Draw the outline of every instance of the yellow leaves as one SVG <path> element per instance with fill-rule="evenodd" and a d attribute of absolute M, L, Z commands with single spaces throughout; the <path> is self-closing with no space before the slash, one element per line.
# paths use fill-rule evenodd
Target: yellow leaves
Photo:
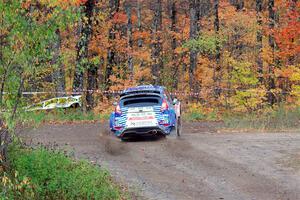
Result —
<path fill-rule="evenodd" d="M 178 54 L 180 54 L 188 52 L 188 48 L 184 48 L 183 46 L 179 46 L 175 49 L 175 53 Z"/>
<path fill-rule="evenodd" d="M 287 100 L 291 103 L 295 103 L 296 105 L 300 105 L 300 65 L 297 66 L 289 66 L 285 68 L 275 70 L 275 73 L 277 77 L 282 78 L 286 78 L 290 86 L 290 96 Z"/>
<path fill-rule="evenodd" d="M 273 64 L 274 60 L 274 58 L 272 50 L 267 44 L 263 44 L 264 46 L 264 48 L 262 50 L 262 55 L 261 53 L 262 58 L 267 65 L 269 65 Z"/>
<path fill-rule="evenodd" d="M 294 66 L 290 66 L 290 69 L 291 67 L 293 71 L 290 77 L 291 82 L 292 81 L 299 82 L 300 80 L 300 70 L 299 66 L 300 68 L 300 64 L 298 67 Z"/>
<path fill-rule="evenodd" d="M 266 97 L 266 89 L 262 87 L 258 87 L 260 88 L 255 88 L 243 90 L 237 90 L 235 94 L 229 99 L 229 103 L 233 108 L 235 111 L 242 112 L 248 112 L 255 111 L 258 107 L 263 105 L 265 103 Z"/>
<path fill-rule="evenodd" d="M 300 85 L 293 85 L 292 88 L 291 94 L 293 98 L 289 101 L 296 103 L 295 104 L 299 106 L 300 104 Z"/>
<path fill-rule="evenodd" d="M 300 80 L 300 66 L 287 66 L 287 67 L 279 69 L 275 69 L 275 73 L 276 77 L 284 78 L 288 78 L 290 81 L 295 82 L 299 82 Z"/>
<path fill-rule="evenodd" d="M 18 174 L 16 170 L 15 172 L 8 176 L 5 172 L 1 178 L 1 185 L 7 190 L 9 190 L 20 194 L 27 193 L 27 195 L 32 196 L 33 198 L 34 194 L 32 190 L 33 186 L 28 177 L 23 177 L 21 180 L 18 176 Z"/>

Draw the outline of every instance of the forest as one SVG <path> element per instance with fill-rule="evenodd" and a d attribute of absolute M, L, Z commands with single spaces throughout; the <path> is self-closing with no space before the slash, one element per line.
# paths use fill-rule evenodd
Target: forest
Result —
<path fill-rule="evenodd" d="M 145 84 L 164 85 L 169 91 L 182 100 L 199 104 L 208 108 L 241 112 L 252 112 L 268 107 L 273 107 L 282 103 L 296 105 L 300 103 L 300 70 L 299 66 L 300 40 L 300 2 L 296 0 L 158 0 L 151 1 L 143 0 L 42 0 L 38 1 L 32 0 L 14 1 L 5 0 L 0 4 L 1 14 L 0 41 L 1 45 L 0 58 L 0 104 L 2 108 L 18 110 L 18 103 L 30 103 L 51 97 L 82 93 L 85 110 L 101 107 L 110 100 L 109 94 L 116 92 L 130 86 Z"/>
<path fill-rule="evenodd" d="M 165 86 L 168 91 L 182 102 L 184 121 L 204 120 L 219 121 L 228 125 L 240 124 L 251 128 L 285 130 L 292 127 L 299 129 L 300 113 L 300 1 L 296 0 L 0 0 L 0 7 L 0 199 L 127 199 L 127 194 L 121 186 L 116 185 L 106 171 L 86 162 L 78 162 L 50 147 L 34 149 L 23 146 L 15 135 L 16 130 L 34 124 L 32 119 L 47 120 L 56 123 L 63 119 L 82 120 L 106 119 L 112 110 L 116 95 L 122 90 L 131 86 L 152 84 Z M 72 95 L 81 95 L 82 107 L 78 110 L 50 112 L 26 112 L 26 107 L 54 97 L 66 97 Z M 87 183 L 78 189 L 82 182 Z M 245 118 L 246 122 L 240 122 Z"/>

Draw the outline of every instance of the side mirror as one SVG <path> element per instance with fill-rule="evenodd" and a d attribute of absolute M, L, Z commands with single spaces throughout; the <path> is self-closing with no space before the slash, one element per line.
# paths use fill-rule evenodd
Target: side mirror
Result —
<path fill-rule="evenodd" d="M 178 101 L 175 97 L 173 100 L 173 105 L 176 105 Z"/>
<path fill-rule="evenodd" d="M 113 106 L 117 106 L 119 104 L 117 102 L 113 102 Z"/>

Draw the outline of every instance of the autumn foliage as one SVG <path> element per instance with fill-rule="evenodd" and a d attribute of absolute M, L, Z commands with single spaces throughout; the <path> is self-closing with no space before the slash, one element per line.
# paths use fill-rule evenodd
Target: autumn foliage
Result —
<path fill-rule="evenodd" d="M 26 68 L 17 79 L 21 79 L 22 91 L 48 91 L 60 93 L 50 93 L 38 98 L 70 94 L 74 91 L 99 91 L 97 92 L 84 92 L 87 108 L 99 107 L 113 98 L 103 91 L 116 91 L 139 84 L 160 84 L 184 101 L 205 107 L 220 110 L 232 110 L 242 112 L 249 112 L 287 102 L 294 105 L 299 104 L 300 90 L 300 21 L 300 2 L 296 0 L 268 0 L 246 1 L 216 0 L 211 1 L 187 0 L 110 0 L 106 1 L 88 0 L 45 0 L 41 1 L 25 0 L 20 4 L 16 3 L 14 8 L 10 7 L 16 16 L 24 17 L 28 27 L 48 24 L 50 34 L 44 47 L 50 54 L 43 58 L 37 54 L 33 56 L 29 72 Z M 6 20 L 1 28 L 1 45 L 17 56 L 18 52 L 27 50 L 23 47 L 27 41 L 32 42 L 30 38 L 25 41 L 17 34 L 9 33 L 15 22 Z M 13 88 L 7 84 L 9 73 L 13 73 L 15 64 L 9 64 L 9 58 L 2 53 L 0 74 L 1 91 L 18 90 L 18 84 Z M 6 1 L 1 3 L 2 9 L 10 6 Z M 24 35 L 27 31 L 23 29 L 18 31 Z M 15 42 L 5 42 L 9 39 L 16 39 Z M 38 38 L 43 39 L 42 33 Z"/>

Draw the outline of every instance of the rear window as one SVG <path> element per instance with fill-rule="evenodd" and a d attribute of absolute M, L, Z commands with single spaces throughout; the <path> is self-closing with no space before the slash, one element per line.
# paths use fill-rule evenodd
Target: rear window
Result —
<path fill-rule="evenodd" d="M 152 106 L 159 105 L 161 101 L 160 102 L 160 97 L 152 96 L 143 96 L 141 97 L 136 97 L 126 98 L 121 101 L 121 104 L 126 107 L 139 107 Z"/>

